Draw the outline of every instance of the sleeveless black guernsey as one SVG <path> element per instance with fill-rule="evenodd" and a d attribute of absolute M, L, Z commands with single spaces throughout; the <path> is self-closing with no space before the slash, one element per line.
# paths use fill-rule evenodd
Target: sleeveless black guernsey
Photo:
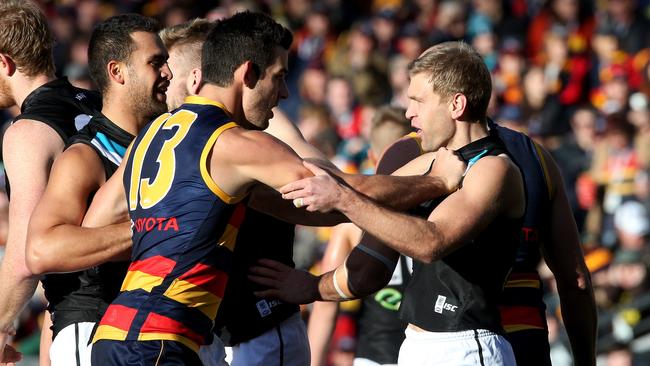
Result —
<path fill-rule="evenodd" d="M 507 275 L 512 266 L 519 241 L 521 221 L 498 217 L 472 241 L 441 259 L 428 264 L 414 260 L 413 274 L 400 309 L 400 315 L 402 319 L 425 330 L 435 332 L 452 332 L 476 329 L 486 329 L 496 333 L 503 333 L 497 304 Z M 499 155 L 507 152 L 503 143 L 497 136 L 489 136 L 468 144 L 457 151 L 466 162 L 486 155 Z M 416 213 L 426 218 L 441 199 L 420 206 Z"/>
<path fill-rule="evenodd" d="M 293 255 L 293 245 L 295 230 L 295 225 L 282 221 L 253 209 L 247 208 L 237 239 L 234 254 L 234 260 L 224 298 L 217 316 L 215 329 L 226 346 L 232 346 L 250 340 L 273 328 L 292 315 L 299 311 L 299 306 L 275 300 L 258 298 L 252 292 L 261 288 L 247 279 L 248 269 L 262 258 L 274 259 L 294 268 Z"/>
<path fill-rule="evenodd" d="M 402 255 L 388 285 L 374 294 L 363 299 L 357 322 L 358 328 L 358 339 L 355 357 L 368 359 L 379 364 L 396 364 L 398 360 L 399 349 L 405 337 L 404 333 L 407 323 L 398 318 L 398 311 L 407 285 L 410 278 L 409 259 Z"/>
<path fill-rule="evenodd" d="M 102 105 L 100 93 L 75 87 L 65 78 L 60 78 L 47 83 L 34 90 L 26 97 L 21 106 L 21 114 L 14 118 L 14 122 L 24 119 L 36 120 L 47 125 L 57 132 L 66 145 L 69 139 L 88 123 L 91 116 L 98 114 Z M 5 174 L 7 194 L 10 195 L 10 182 Z"/>
<path fill-rule="evenodd" d="M 43 280 L 45 295 L 49 302 L 49 309 L 52 314 L 53 329 L 54 337 L 64 328 L 71 324 L 82 322 L 98 322 L 111 301 L 117 296 L 129 263 L 125 262 L 109 262 L 84 271 L 64 274 L 48 274 Z M 90 146 L 97 152 L 103 163 L 107 180 L 113 174 L 119 165 L 129 143 L 133 140 L 134 136 L 120 128 L 101 114 L 97 114 L 90 121 L 79 133 L 71 138 L 70 144 L 82 143 Z"/>

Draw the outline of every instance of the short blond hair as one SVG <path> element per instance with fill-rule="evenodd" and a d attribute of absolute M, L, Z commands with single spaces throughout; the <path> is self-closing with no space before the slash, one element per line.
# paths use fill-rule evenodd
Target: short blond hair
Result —
<path fill-rule="evenodd" d="M 54 74 L 54 65 L 52 52 L 53 46 L 53 37 L 43 13 L 37 5 L 27 0 L 1 0 L 0 5 L 0 52 L 12 58 L 18 70 L 28 76 L 43 74 L 50 76 Z"/>
<path fill-rule="evenodd" d="M 167 49 L 171 49 L 172 47 L 190 44 L 198 44 L 202 45 L 206 38 L 208 33 L 215 24 L 204 18 L 196 18 L 187 22 L 162 29 L 159 33 L 164 45 Z"/>
<path fill-rule="evenodd" d="M 446 42 L 433 46 L 427 50 L 409 65 L 410 76 L 422 73 L 429 77 L 434 93 L 440 95 L 443 100 L 450 98 L 456 93 L 462 93 L 467 99 L 466 113 L 465 118 L 471 121 L 485 121 L 492 90 L 492 84 L 490 72 L 478 52 L 469 45 L 463 42 Z"/>

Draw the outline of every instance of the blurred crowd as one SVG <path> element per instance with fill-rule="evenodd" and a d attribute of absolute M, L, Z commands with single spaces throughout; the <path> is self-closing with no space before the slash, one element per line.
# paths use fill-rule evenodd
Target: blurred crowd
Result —
<path fill-rule="evenodd" d="M 66 76 L 77 86 L 94 88 L 87 71 L 87 44 L 94 24 L 116 13 L 135 12 L 157 18 L 167 27 L 199 16 L 214 20 L 246 9 L 266 12 L 295 32 L 287 81 L 291 96 L 279 105 L 286 116 L 297 125 L 307 140 L 324 152 L 338 167 L 349 172 L 370 173 L 373 168 L 368 158 L 369 123 L 378 107 L 388 104 L 407 107 L 408 64 L 430 45 L 451 40 L 463 40 L 476 48 L 493 74 L 493 95 L 488 114 L 500 124 L 526 133 L 550 150 L 560 166 L 592 277 L 600 316 L 598 349 L 603 364 L 630 365 L 644 359 L 650 347 L 643 337 L 650 333 L 650 218 L 650 0 L 234 0 L 212 1 L 186 0 L 40 0 L 56 37 L 54 56 L 58 74 Z M 570 365 L 567 341 L 561 327 L 562 317 L 552 277 L 545 269 L 547 312 L 555 365 Z M 318 261 L 328 237 L 328 229 L 298 228 L 295 252 L 297 266 L 318 271 Z M 347 305 L 332 344 L 332 364 L 345 365 L 354 348 L 354 305 Z M 17 337 L 24 353 L 38 352 L 38 315 L 44 304 L 37 298 L 24 317 Z M 0 197 L 0 244 L 6 239 L 6 195 Z M 7 124 L 17 112 L 17 108 L 0 112 Z"/>

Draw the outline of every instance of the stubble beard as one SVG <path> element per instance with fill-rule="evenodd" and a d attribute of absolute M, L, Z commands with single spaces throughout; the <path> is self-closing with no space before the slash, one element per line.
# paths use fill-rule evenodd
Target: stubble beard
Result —
<path fill-rule="evenodd" d="M 135 114 L 142 117 L 142 119 L 147 122 L 156 117 L 166 112 L 167 112 L 167 104 L 156 99 L 153 94 L 152 88 L 146 86 L 138 83 L 138 87 L 130 90 L 129 95 L 129 101 L 131 110 Z"/>

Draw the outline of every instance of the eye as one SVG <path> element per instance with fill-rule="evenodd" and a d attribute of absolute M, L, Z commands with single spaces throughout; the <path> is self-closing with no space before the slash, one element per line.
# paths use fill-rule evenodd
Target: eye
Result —
<path fill-rule="evenodd" d="M 162 60 L 152 60 L 150 63 L 151 66 L 157 69 L 158 69 L 162 68 L 167 62 L 168 61 Z"/>

